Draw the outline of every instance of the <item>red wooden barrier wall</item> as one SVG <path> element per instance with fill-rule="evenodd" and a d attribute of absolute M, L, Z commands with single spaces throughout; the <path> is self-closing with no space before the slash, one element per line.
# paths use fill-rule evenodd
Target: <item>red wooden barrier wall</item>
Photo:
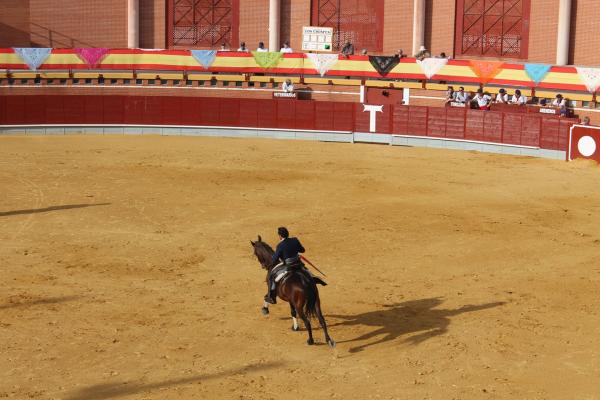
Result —
<path fill-rule="evenodd" d="M 370 132 L 370 112 L 365 112 L 363 104 L 353 103 L 261 99 L 137 96 L 12 96 L 0 97 L 0 125 L 39 124 L 109 124 L 217 126 L 297 129 L 328 131 L 343 131 Z M 485 111 L 451 108 L 384 104 L 382 113 L 376 113 L 377 132 L 522 145 L 554 150 L 567 150 L 569 129 L 578 120 L 540 114 Z"/>

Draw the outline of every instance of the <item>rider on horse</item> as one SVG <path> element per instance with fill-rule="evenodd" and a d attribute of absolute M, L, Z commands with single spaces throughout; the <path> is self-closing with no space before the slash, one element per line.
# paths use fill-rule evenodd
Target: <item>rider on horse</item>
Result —
<path fill-rule="evenodd" d="M 289 231 L 284 227 L 279 227 L 278 230 L 280 241 L 273 256 L 272 263 L 273 265 L 280 262 L 282 262 L 272 269 L 268 277 L 268 293 L 265 297 L 265 301 L 271 304 L 276 304 L 276 286 L 275 277 L 283 268 L 288 269 L 294 267 L 303 268 L 304 266 L 300 258 L 299 253 L 303 253 L 306 251 L 298 239 L 294 237 L 292 238 L 289 237 Z"/>

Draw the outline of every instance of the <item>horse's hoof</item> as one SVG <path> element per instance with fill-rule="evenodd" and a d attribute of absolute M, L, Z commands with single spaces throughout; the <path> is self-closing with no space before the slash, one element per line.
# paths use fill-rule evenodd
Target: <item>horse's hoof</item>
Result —
<path fill-rule="evenodd" d="M 263 315 L 268 315 L 269 313 L 269 309 L 267 307 L 263 307 L 262 310 L 261 309 Z"/>
<path fill-rule="evenodd" d="M 330 339 L 328 340 L 327 341 L 327 342 L 330 347 L 331 348 L 335 348 L 336 344 L 334 340 Z"/>
<path fill-rule="evenodd" d="M 297 326 L 292 326 L 292 330 L 296 332 L 300 330 L 301 329 Z"/>
<path fill-rule="evenodd" d="M 311 339 L 308 339 L 307 342 L 308 345 L 314 345 L 314 341 L 311 337 Z"/>

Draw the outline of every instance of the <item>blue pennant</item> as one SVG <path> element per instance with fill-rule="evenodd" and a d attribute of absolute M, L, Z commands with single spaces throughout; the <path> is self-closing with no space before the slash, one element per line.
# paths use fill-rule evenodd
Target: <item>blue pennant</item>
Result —
<path fill-rule="evenodd" d="M 49 56 L 52 50 L 51 48 L 13 48 L 14 52 L 19 55 L 28 66 L 32 70 L 37 70 L 39 66 L 41 66 Z"/>
<path fill-rule="evenodd" d="M 551 65 L 543 64 L 525 64 L 525 70 L 530 78 L 537 84 L 542 81 L 551 68 Z"/>
<path fill-rule="evenodd" d="M 206 69 L 210 68 L 214 61 L 216 57 L 217 51 L 215 50 L 191 50 L 192 56 Z"/>

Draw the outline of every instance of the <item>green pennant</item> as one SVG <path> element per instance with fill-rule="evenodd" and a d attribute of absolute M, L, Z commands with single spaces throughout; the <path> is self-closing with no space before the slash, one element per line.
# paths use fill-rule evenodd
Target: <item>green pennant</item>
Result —
<path fill-rule="evenodd" d="M 261 67 L 265 69 L 275 67 L 283 56 L 282 52 L 259 52 L 253 51 L 252 53 L 254 57 L 257 64 Z"/>

